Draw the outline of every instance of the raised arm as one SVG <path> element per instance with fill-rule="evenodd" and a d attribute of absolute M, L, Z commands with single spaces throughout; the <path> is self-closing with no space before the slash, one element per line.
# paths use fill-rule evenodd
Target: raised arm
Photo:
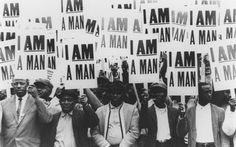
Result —
<path fill-rule="evenodd" d="M 31 89 L 30 96 L 31 94 L 33 98 L 34 98 L 36 106 L 37 106 L 37 110 L 38 116 L 41 122 L 46 123 L 48 123 L 52 121 L 53 115 L 50 113 L 48 111 L 42 101 L 41 101 L 37 91 L 36 87 L 31 87 Z"/>
<path fill-rule="evenodd" d="M 88 99 L 88 101 L 94 109 L 96 112 L 96 109 L 103 105 L 99 100 L 95 94 L 88 88 L 85 89 L 85 94 L 87 95 Z"/>

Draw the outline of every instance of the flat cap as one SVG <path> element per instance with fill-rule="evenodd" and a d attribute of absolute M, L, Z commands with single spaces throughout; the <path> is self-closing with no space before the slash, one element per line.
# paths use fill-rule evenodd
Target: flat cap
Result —
<path fill-rule="evenodd" d="M 34 84 L 37 88 L 37 85 L 42 84 L 49 87 L 51 89 L 53 89 L 53 86 L 49 80 L 40 78 L 38 79 L 36 79 L 34 83 Z"/>
<path fill-rule="evenodd" d="M 150 87 L 150 89 L 151 91 L 155 89 L 160 89 L 167 90 L 167 87 L 165 83 L 152 83 Z"/>

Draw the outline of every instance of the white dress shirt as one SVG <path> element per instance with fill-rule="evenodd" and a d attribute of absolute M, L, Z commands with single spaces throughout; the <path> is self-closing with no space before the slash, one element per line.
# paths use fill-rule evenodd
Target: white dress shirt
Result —
<path fill-rule="evenodd" d="M 121 110 L 122 105 L 121 105 L 117 107 L 115 107 L 110 104 L 110 110 L 111 112 L 110 117 L 108 121 L 109 121 L 108 127 L 107 140 L 111 145 L 115 145 L 120 144 L 120 143 L 122 140 L 122 133 L 121 122 L 119 114 L 120 108 Z"/>
<path fill-rule="evenodd" d="M 196 131 L 197 133 L 196 138 L 196 142 L 202 143 L 213 142 L 214 142 L 213 132 L 212 125 L 212 120 L 211 107 L 210 103 L 204 106 L 202 106 L 198 103 L 196 107 Z"/>
<path fill-rule="evenodd" d="M 235 112 L 233 112 L 230 110 L 230 106 L 229 105 L 226 109 L 225 114 L 225 119 L 223 123 L 222 128 L 223 131 L 226 135 L 231 136 L 233 135 L 233 141 L 235 147 L 236 145 L 236 133 L 235 135 L 236 129 L 236 109 Z"/>
<path fill-rule="evenodd" d="M 75 141 L 72 125 L 72 112 L 71 112 L 68 114 L 66 114 L 62 112 L 60 117 L 59 120 L 57 128 L 55 140 L 54 145 L 54 147 L 76 147 L 76 143 Z"/>
<path fill-rule="evenodd" d="M 23 112 L 26 102 L 28 98 L 28 93 L 26 93 L 22 98 L 21 102 L 21 106 L 19 118 L 19 122 L 21 119 L 20 118 L 24 116 Z M 19 98 L 16 94 L 16 111 L 17 111 L 19 104 L 20 100 L 18 100 Z"/>
<path fill-rule="evenodd" d="M 171 139 L 170 133 L 169 122 L 168 118 L 168 114 L 167 105 L 166 107 L 161 109 L 162 108 L 158 108 L 155 104 L 154 107 L 155 105 L 155 109 L 157 120 L 157 131 L 156 140 L 160 141 L 161 142 L 165 141 L 166 140 Z"/>

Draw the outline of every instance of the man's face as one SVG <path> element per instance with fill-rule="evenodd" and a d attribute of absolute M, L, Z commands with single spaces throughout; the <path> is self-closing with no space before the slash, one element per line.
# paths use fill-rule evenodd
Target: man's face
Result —
<path fill-rule="evenodd" d="M 231 98 L 231 94 L 229 90 L 225 90 L 224 93 L 226 101 L 227 101 Z"/>
<path fill-rule="evenodd" d="M 140 95 L 140 99 L 141 103 L 143 102 L 147 102 L 149 98 L 148 90 L 146 89 L 142 91 Z"/>
<path fill-rule="evenodd" d="M 164 90 L 162 90 L 156 89 L 158 90 L 153 90 L 150 94 L 152 100 L 153 98 L 154 103 L 157 104 L 164 104 L 166 100 L 166 92 L 165 94 Z"/>
<path fill-rule="evenodd" d="M 149 98 L 148 91 L 146 90 L 144 90 L 141 94 L 142 99 L 148 99 Z"/>
<path fill-rule="evenodd" d="M 199 101 L 205 102 L 208 103 L 211 101 L 212 92 L 212 88 L 210 84 L 206 84 L 208 85 L 202 85 L 199 90 Z"/>
<path fill-rule="evenodd" d="M 68 113 L 73 110 L 75 103 L 75 102 L 73 97 L 68 95 L 66 95 L 62 96 L 62 98 L 60 99 L 60 103 L 62 110 L 64 113 Z"/>
<path fill-rule="evenodd" d="M 12 83 L 12 85 L 16 94 L 18 97 L 22 97 L 26 94 L 28 86 L 29 85 L 27 80 L 25 79 L 14 79 Z"/>
<path fill-rule="evenodd" d="M 113 74 L 116 74 L 119 68 L 117 64 L 116 63 L 112 65 L 110 66 L 112 67 L 110 67 Z"/>
<path fill-rule="evenodd" d="M 36 86 L 38 93 L 39 97 L 44 98 L 44 99 L 49 97 L 51 93 L 51 89 L 46 85 L 42 84 L 37 84 Z"/>
<path fill-rule="evenodd" d="M 123 101 L 123 94 L 120 92 L 113 92 L 110 94 L 111 100 L 111 104 L 116 107 L 120 105 Z"/>

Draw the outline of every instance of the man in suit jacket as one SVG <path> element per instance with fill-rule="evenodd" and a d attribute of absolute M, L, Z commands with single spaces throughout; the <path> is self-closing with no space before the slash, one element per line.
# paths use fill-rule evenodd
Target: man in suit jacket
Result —
<path fill-rule="evenodd" d="M 207 83 L 199 83 L 199 100 L 196 106 L 192 107 L 186 111 L 186 114 L 182 113 L 180 116 L 177 127 L 177 134 L 180 136 L 184 136 L 187 132 L 188 134 L 188 147 L 228 147 L 229 145 L 229 141 L 227 137 L 225 135 L 222 130 L 222 126 L 224 119 L 224 110 L 210 103 L 211 98 L 212 90 L 211 84 Z"/>
<path fill-rule="evenodd" d="M 88 104 L 87 101 L 87 97 L 84 97 L 84 96 L 80 98 L 80 104 L 81 102 L 83 106 L 83 110 L 75 106 L 78 101 L 78 95 L 76 89 L 67 89 L 69 90 L 62 89 L 62 90 L 58 96 L 62 111 L 53 115 L 53 117 L 52 122 L 51 122 L 45 126 L 45 132 L 43 137 L 42 135 L 42 142 L 41 146 L 44 147 L 63 147 L 61 146 L 70 147 L 88 147 L 89 145 L 87 133 L 88 133 L 88 128 L 92 128 L 98 125 L 98 117 Z"/>
<path fill-rule="evenodd" d="M 152 147 L 174 147 L 174 146 L 178 147 L 179 139 L 177 139 L 176 128 L 177 123 L 178 119 L 178 110 L 174 108 L 167 106 L 166 102 L 167 90 L 167 86 L 163 83 L 153 83 L 150 87 L 150 98 L 153 99 L 154 103 L 151 107 L 148 108 L 148 104 L 146 102 L 146 106 L 143 105 L 142 107 L 146 107 L 142 109 L 140 122 L 141 128 L 146 128 L 148 129 L 147 138 L 145 145 L 145 146 Z"/>
<path fill-rule="evenodd" d="M 51 121 L 52 117 L 47 111 L 44 105 L 38 97 L 36 89 L 33 89 L 34 96 L 30 95 L 27 90 L 29 83 L 29 81 L 25 79 L 13 79 L 12 85 L 16 94 L 11 97 L 4 100 L 1 103 L 3 113 L 2 120 L 2 127 L 3 147 L 39 147 L 40 143 L 40 125 L 47 122 Z"/>
<path fill-rule="evenodd" d="M 128 104 L 123 102 L 125 94 L 125 89 L 124 84 L 120 81 L 114 81 L 110 86 L 108 92 L 110 95 L 110 99 L 111 97 L 109 104 L 102 106 L 97 109 L 96 114 L 98 115 L 99 121 L 99 126 L 98 126 L 91 131 L 92 135 L 92 137 L 96 145 L 100 147 L 109 147 L 107 146 L 116 147 L 131 147 L 136 145 L 136 140 L 139 136 L 139 129 L 138 125 L 139 121 L 139 116 L 137 108 L 133 105 Z"/>

